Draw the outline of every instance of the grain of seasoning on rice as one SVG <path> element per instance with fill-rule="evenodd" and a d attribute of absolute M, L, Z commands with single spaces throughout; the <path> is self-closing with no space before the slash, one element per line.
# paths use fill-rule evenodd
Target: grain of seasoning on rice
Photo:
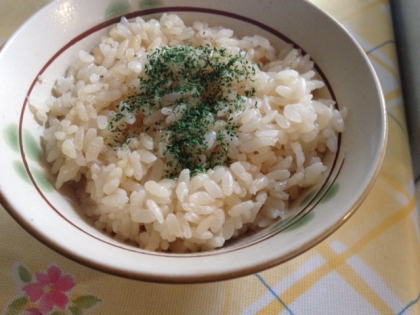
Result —
<path fill-rule="evenodd" d="M 57 79 L 53 96 L 37 108 L 36 117 L 46 124 L 43 140 L 46 157 L 56 178 L 56 189 L 68 182 L 75 187 L 86 215 L 92 218 L 94 225 L 121 240 L 130 241 L 145 249 L 154 251 L 191 252 L 210 250 L 223 246 L 227 240 L 241 236 L 248 231 L 261 229 L 284 217 L 291 201 L 296 199 L 302 189 L 318 182 L 327 168 L 322 161 L 327 151 L 335 153 L 338 148 L 338 134 L 344 130 L 345 109 L 337 110 L 332 99 L 315 99 L 314 91 L 325 86 L 317 75 L 309 56 L 287 44 L 278 54 L 267 40 L 259 35 L 236 38 L 231 30 L 197 21 L 188 27 L 176 14 L 163 14 L 159 20 L 144 21 L 140 16 L 131 21 L 122 18 L 91 52 L 80 51 L 65 76 Z"/>

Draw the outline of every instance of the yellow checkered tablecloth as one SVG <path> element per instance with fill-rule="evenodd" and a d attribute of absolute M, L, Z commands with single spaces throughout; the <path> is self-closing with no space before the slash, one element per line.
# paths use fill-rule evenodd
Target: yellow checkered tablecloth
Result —
<path fill-rule="evenodd" d="M 385 160 L 378 179 L 371 193 L 356 214 L 339 230 L 320 244 L 304 254 L 284 264 L 257 274 L 234 280 L 216 283 L 189 285 L 164 285 L 129 280 L 98 272 L 80 265 L 61 256 L 37 241 L 26 232 L 0 206 L 0 309 L 6 314 L 197 314 L 384 314 L 420 314 L 420 259 L 419 228 L 403 104 L 389 4 L 388 0 L 310 0 L 315 4 L 333 16 L 349 30 L 366 52 L 379 76 L 385 96 L 389 119 L 389 138 Z M 0 46 L 24 20 L 51 0 L 0 0 Z"/>

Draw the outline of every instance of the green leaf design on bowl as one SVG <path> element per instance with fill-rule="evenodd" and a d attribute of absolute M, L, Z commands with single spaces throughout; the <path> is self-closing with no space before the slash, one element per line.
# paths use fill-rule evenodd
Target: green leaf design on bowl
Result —
<path fill-rule="evenodd" d="M 331 185 L 331 183 L 327 183 L 321 190 L 322 191 L 317 192 L 316 190 L 312 191 L 306 196 L 303 199 L 299 205 L 301 207 L 305 207 L 309 205 L 312 201 L 315 205 L 317 202 L 324 203 L 332 199 L 338 192 L 340 187 L 339 183 L 335 183 Z M 318 195 L 315 197 L 316 193 Z"/>
<path fill-rule="evenodd" d="M 27 173 L 26 169 L 21 161 L 17 161 L 17 160 L 13 162 L 13 167 L 14 169 L 21 179 L 28 183 L 31 183 L 30 179 Z"/>
<path fill-rule="evenodd" d="M 288 225 L 292 220 L 296 218 L 296 217 L 291 216 L 285 219 L 281 220 L 273 225 L 270 230 L 269 234 L 275 234 L 277 233 Z"/>
<path fill-rule="evenodd" d="M 311 191 L 308 195 L 307 194 L 301 202 L 299 206 L 304 207 L 308 205 L 309 203 L 314 197 L 316 193 L 316 191 Z"/>
<path fill-rule="evenodd" d="M 290 231 L 292 231 L 297 229 L 305 225 L 311 221 L 314 218 L 315 214 L 314 212 L 310 212 L 290 226 L 285 230 Z"/>
<path fill-rule="evenodd" d="M 50 192 L 54 190 L 54 187 L 43 172 L 37 169 L 33 169 L 32 172 L 32 174 L 36 182 L 40 188 L 45 191 L 49 191 Z"/>
<path fill-rule="evenodd" d="M 10 124 L 4 129 L 3 134 L 5 141 L 9 147 L 13 150 L 18 153 L 19 151 L 19 141 L 18 126 L 15 124 Z"/>
<path fill-rule="evenodd" d="M 320 202 L 323 203 L 330 201 L 338 192 L 340 187 L 340 185 L 339 183 L 335 183 L 331 186 L 330 186 L 328 190 L 325 194 Z"/>
<path fill-rule="evenodd" d="M 50 192 L 54 190 L 53 185 L 44 172 L 42 162 L 44 162 L 42 152 L 41 145 L 37 142 L 35 138 L 28 130 L 23 130 L 23 142 L 25 155 L 28 159 L 27 161 L 32 175 L 37 184 L 42 190 Z M 11 149 L 18 153 L 20 153 L 18 125 L 14 124 L 9 124 L 4 130 L 3 135 L 6 142 Z M 25 166 L 21 160 L 15 160 L 13 163 L 13 168 L 20 178 L 29 184 L 32 184 L 30 177 Z"/>
<path fill-rule="evenodd" d="M 141 0 L 139 6 L 144 9 L 149 8 L 157 7 L 163 4 L 161 0 Z"/>
<path fill-rule="evenodd" d="M 299 205 L 299 208 L 303 209 L 311 203 L 315 206 L 318 202 L 323 203 L 327 202 L 333 198 L 338 192 L 340 187 L 339 183 L 335 183 L 331 185 L 331 183 L 327 183 L 320 191 L 314 190 L 308 193 L 302 200 Z M 270 230 L 269 234 L 275 234 L 285 228 L 289 231 L 294 230 L 308 223 L 315 215 L 314 211 L 310 211 L 312 212 L 299 214 L 280 221 L 273 225 Z M 289 227 L 286 226 L 291 223 Z"/>
<path fill-rule="evenodd" d="M 26 156 L 30 159 L 36 162 L 41 162 L 42 160 L 42 152 L 40 146 L 30 132 L 24 129 L 23 140 L 25 151 Z"/>
<path fill-rule="evenodd" d="M 106 17 L 109 17 L 122 15 L 130 11 L 130 5 L 129 1 L 126 0 L 126 1 L 115 2 L 110 4 L 107 8 L 105 14 Z"/>

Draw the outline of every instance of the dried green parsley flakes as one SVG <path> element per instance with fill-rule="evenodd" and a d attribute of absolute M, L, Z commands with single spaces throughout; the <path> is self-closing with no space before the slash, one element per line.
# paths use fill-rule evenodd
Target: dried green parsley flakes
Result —
<path fill-rule="evenodd" d="M 225 48 L 181 46 L 157 48 L 147 56 L 144 72 L 139 78 L 141 87 L 117 107 L 108 127 L 114 135 L 113 144 L 117 147 L 128 143 L 131 137 L 135 137 L 141 132 L 152 134 L 165 146 L 164 156 L 167 164 L 166 177 L 176 177 L 182 169 L 188 168 L 192 175 L 205 171 L 218 165 L 229 165 L 229 139 L 235 136 L 239 126 L 235 114 L 241 111 L 246 97 L 254 96 L 255 90 L 250 83 L 259 67 L 247 58 L 245 53 L 231 54 Z M 131 132 L 126 117 L 136 121 L 137 131 Z M 161 118 L 148 124 L 140 124 L 152 116 Z M 157 112 L 166 112 L 162 116 Z"/>

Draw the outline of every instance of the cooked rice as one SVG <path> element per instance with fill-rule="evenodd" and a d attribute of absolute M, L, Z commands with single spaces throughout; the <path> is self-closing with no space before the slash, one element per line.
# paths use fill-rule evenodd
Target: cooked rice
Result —
<path fill-rule="evenodd" d="M 134 241 L 142 248 L 154 251 L 193 252 L 218 248 L 224 245 L 225 241 L 242 235 L 248 231 L 261 229 L 284 217 L 291 201 L 297 198 L 302 189 L 317 183 L 327 168 L 322 162 L 326 151 L 337 152 L 338 134 L 344 131 L 345 109 L 338 111 L 331 99 L 314 99 L 313 91 L 321 88 L 325 85 L 315 72 L 311 58 L 288 44 L 277 54 L 267 39 L 259 36 L 236 38 L 231 30 L 218 27 L 210 27 L 204 22 L 194 22 L 190 28 L 176 15 L 164 13 L 159 21 L 153 19 L 147 22 L 139 17 L 131 21 L 124 18 L 117 24 L 92 52 L 80 51 L 66 75 L 57 79 L 53 97 L 37 107 L 36 118 L 46 124 L 44 135 L 45 153 L 53 174 L 57 174 L 56 185 L 57 190 L 66 182 L 76 182 L 77 192 L 86 215 L 92 218 L 96 227 L 114 235 L 117 239 Z M 192 177 L 188 169 L 182 170 L 177 179 L 164 179 L 165 159 L 153 133 L 142 133 L 126 145 L 116 149 L 105 144 L 110 135 L 109 125 L 113 110 L 139 83 L 138 77 L 143 75 L 148 54 L 156 48 L 167 46 L 184 46 L 189 44 L 194 46 L 207 45 L 224 48 L 233 54 L 243 51 L 249 59 L 262 66 L 248 83 L 256 89 L 255 95 L 246 98 L 243 110 L 233 118 L 241 125 L 236 135 L 230 141 L 230 166 L 219 166 Z"/>

